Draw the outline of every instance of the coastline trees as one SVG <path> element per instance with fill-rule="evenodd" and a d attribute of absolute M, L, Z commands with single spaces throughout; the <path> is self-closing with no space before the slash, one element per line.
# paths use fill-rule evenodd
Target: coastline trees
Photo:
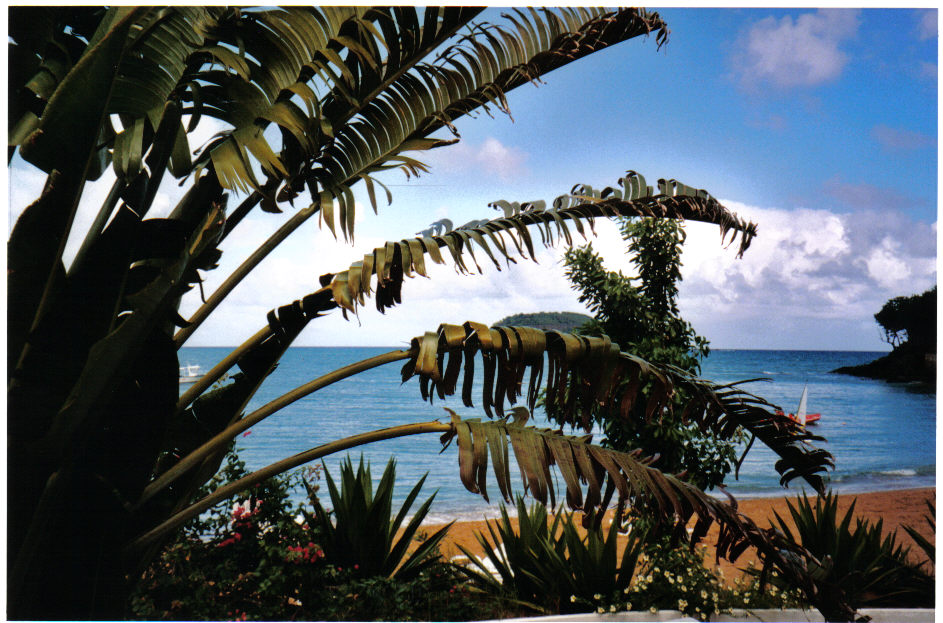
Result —
<path fill-rule="evenodd" d="M 657 14 L 629 8 L 612 12 L 590 9 L 514 10 L 498 25 L 474 21 L 481 9 L 458 7 L 307 7 L 121 7 L 14 7 L 10 13 L 10 151 L 47 174 L 44 190 L 19 218 L 8 242 L 8 615 L 12 618 L 122 618 L 129 585 L 172 530 L 216 501 L 299 464 L 354 445 L 397 435 L 435 432 L 458 446 L 460 475 L 469 490 L 486 495 L 481 480 L 490 453 L 506 498 L 508 440 L 526 470 L 526 489 L 540 500 L 554 497 L 548 469 L 555 464 L 565 480 L 567 502 L 589 511 L 618 497 L 647 504 L 655 516 L 678 531 L 696 515 L 695 539 L 714 521 L 722 523 L 722 552 L 754 544 L 831 616 L 851 616 L 846 606 L 782 557 L 781 544 L 736 513 L 736 509 L 647 464 L 646 458 L 597 447 L 582 438 L 525 426 L 526 409 L 504 410 L 521 395 L 523 374 L 531 371 L 530 404 L 547 362 L 547 395 L 559 399 L 565 423 L 585 426 L 588 406 L 601 400 L 630 406 L 640 398 L 638 380 L 650 381 L 645 418 L 658 418 L 681 386 L 691 398 L 685 410 L 698 425 L 729 435 L 745 428 L 780 454 L 783 482 L 800 476 L 819 488 L 832 457 L 808 444 L 816 438 L 774 414 L 770 405 L 735 388 L 715 386 L 620 350 L 607 338 L 477 325 L 447 326 L 413 340 L 411 346 L 322 376 L 249 414 L 243 413 L 254 393 L 304 326 L 332 309 L 352 313 L 371 296 L 382 310 L 400 303 L 403 278 L 424 273 L 425 261 L 452 262 L 465 273 L 477 250 L 492 258 L 533 257 L 533 232 L 570 243 L 569 224 L 582 234 L 595 218 L 636 215 L 704 220 L 741 236 L 741 253 L 756 232 L 706 193 L 667 179 L 650 188 L 639 175 L 626 175 L 618 188 L 564 194 L 553 204 L 507 204 L 504 218 L 388 243 L 346 269 L 323 276 L 310 295 L 271 310 L 263 326 L 184 394 L 179 396 L 177 350 L 260 261 L 305 222 L 317 215 L 323 224 L 352 241 L 355 219 L 352 185 L 364 184 L 375 210 L 384 172 L 399 169 L 411 176 L 426 171 L 414 153 L 454 144 L 454 119 L 481 110 L 508 111 L 507 92 L 589 54 L 645 34 L 664 44 L 668 28 Z M 479 356 L 489 393 L 481 398 L 489 420 L 414 423 L 333 442 L 262 469 L 199 500 L 196 492 L 218 471 L 230 439 L 293 400 L 361 370 L 405 360 L 404 378 L 418 376 L 423 397 L 453 393 L 463 361 L 467 386 Z M 185 320 L 177 312 L 179 301 L 220 259 L 219 244 L 256 208 L 284 222 Z M 89 180 L 113 178 L 111 189 L 87 232 L 73 232 L 78 204 Z M 167 218 L 148 218 L 161 186 L 178 180 L 188 189 Z M 191 137 L 210 119 L 220 131 L 191 157 Z M 80 234 L 84 242 L 71 263 L 62 261 L 66 240 Z M 227 384 L 211 387 L 225 372 L 236 369 Z"/>
<path fill-rule="evenodd" d="M 834 372 L 896 382 L 919 382 L 934 388 L 936 384 L 936 370 L 937 288 L 936 286 L 920 294 L 907 297 L 902 296 L 889 299 L 874 317 L 884 333 L 884 340 L 894 348 L 890 353 L 867 364 L 839 368 Z"/>

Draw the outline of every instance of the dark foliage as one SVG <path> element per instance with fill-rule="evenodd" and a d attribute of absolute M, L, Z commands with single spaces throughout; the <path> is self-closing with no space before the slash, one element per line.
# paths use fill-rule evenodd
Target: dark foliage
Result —
<path fill-rule="evenodd" d="M 936 345 L 936 330 L 937 288 L 935 287 L 921 294 L 908 297 L 898 297 L 890 299 L 874 317 L 885 333 L 885 340 L 896 348 L 905 342 L 911 342 L 926 352 L 934 352 Z"/>
<path fill-rule="evenodd" d="M 621 220 L 621 232 L 638 273 L 635 278 L 605 269 L 601 258 L 589 245 L 568 251 L 565 257 L 567 276 L 580 295 L 579 299 L 594 313 L 594 319 L 580 330 L 589 334 L 608 335 L 624 351 L 636 353 L 649 360 L 663 362 L 694 374 L 700 371 L 700 360 L 710 353 L 707 340 L 696 334 L 692 326 L 681 317 L 677 304 L 677 284 L 681 279 L 681 250 L 685 235 L 681 222 L 647 218 Z M 656 466 L 665 471 L 687 472 L 694 483 L 703 488 L 719 485 L 734 466 L 736 457 L 733 443 L 682 419 L 680 410 L 668 409 L 658 418 L 646 418 L 645 401 L 638 401 L 630 418 L 615 417 L 606 409 L 600 409 L 595 416 L 606 434 L 606 445 L 622 450 L 645 448 L 645 452 L 659 455 Z M 684 392 L 677 392 L 673 401 L 674 407 L 684 403 Z"/>
<path fill-rule="evenodd" d="M 523 326 L 532 327 L 546 331 L 553 330 L 567 332 L 573 332 L 593 319 L 585 314 L 570 312 L 538 312 L 536 313 L 525 313 L 509 315 L 493 324 L 496 326 Z"/>
<path fill-rule="evenodd" d="M 936 384 L 936 366 L 937 290 L 936 286 L 921 294 L 908 297 L 897 297 L 889 300 L 874 317 L 884 332 L 884 340 L 893 346 L 893 352 L 866 364 L 838 368 L 833 372 L 897 382 L 919 382 L 932 391 Z"/>
<path fill-rule="evenodd" d="M 854 515 L 855 502 L 851 504 L 843 516 L 838 515 L 838 497 L 830 492 L 812 502 L 804 495 L 788 508 L 796 528 L 795 535 L 781 516 L 776 514 L 778 528 L 789 538 L 809 551 L 821 563 L 809 569 L 824 590 L 830 590 L 837 595 L 843 594 L 854 608 L 871 607 L 899 608 L 934 607 L 934 584 L 932 570 L 927 569 L 927 563 L 913 563 L 909 548 L 898 543 L 896 530 L 888 535 L 883 532 L 883 520 L 874 523 Z"/>

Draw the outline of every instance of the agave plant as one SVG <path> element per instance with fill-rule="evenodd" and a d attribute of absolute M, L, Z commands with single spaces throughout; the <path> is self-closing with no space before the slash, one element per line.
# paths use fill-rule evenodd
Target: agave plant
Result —
<path fill-rule="evenodd" d="M 619 521 L 612 521 L 605 533 L 600 525 L 592 525 L 586 532 L 579 529 L 573 513 L 555 512 L 550 520 L 546 507 L 538 502 L 527 507 L 522 498 L 517 497 L 517 531 L 503 504 L 500 519 L 487 524 L 488 535 L 475 533 L 484 555 L 484 560 L 460 546 L 470 565 L 459 567 L 482 590 L 544 613 L 558 613 L 580 608 L 599 594 L 609 596 L 622 593 L 629 587 L 646 539 L 646 530 L 630 530 L 619 555 Z"/>
<path fill-rule="evenodd" d="M 856 500 L 851 503 L 843 516 L 839 517 L 838 496 L 829 491 L 826 495 L 817 497 L 813 503 L 804 495 L 796 500 L 796 504 L 788 503 L 789 513 L 795 526 L 795 537 L 784 519 L 774 512 L 776 520 L 782 532 L 813 554 L 819 562 L 810 570 L 824 586 L 832 586 L 833 591 L 843 593 L 854 607 L 932 607 L 934 599 L 933 579 L 910 562 L 910 549 L 897 542 L 897 532 L 883 533 L 883 519 L 873 523 L 854 514 Z M 928 543 L 922 537 L 918 542 Z"/>
<path fill-rule="evenodd" d="M 633 402 L 646 400 L 646 418 L 659 418 L 676 386 L 686 386 L 688 419 L 727 438 L 743 429 L 777 451 L 783 483 L 800 476 L 819 489 L 832 457 L 808 444 L 817 439 L 776 414 L 771 405 L 734 387 L 714 385 L 623 352 L 606 339 L 467 323 L 427 333 L 407 348 L 358 362 L 310 382 L 246 415 L 245 408 L 285 351 L 308 323 L 332 309 L 353 314 L 371 295 L 382 310 L 400 302 L 403 279 L 449 257 L 462 273 L 477 264 L 476 251 L 497 262 L 500 257 L 534 257 L 534 230 L 546 245 L 592 231 L 593 219 L 620 215 L 702 220 L 738 237 L 742 254 L 757 230 L 704 192 L 667 179 L 650 186 L 633 171 L 602 192 L 580 184 L 553 202 L 496 203 L 505 216 L 456 228 L 438 226 L 418 237 L 390 242 L 320 280 L 309 296 L 271 310 L 263 327 L 218 362 L 202 381 L 179 396 L 177 351 L 262 259 L 311 217 L 353 242 L 355 217 L 352 186 L 362 185 L 376 210 L 385 172 L 399 169 L 411 177 L 427 170 L 416 154 L 456 142 L 455 119 L 481 111 L 508 111 L 507 92 L 602 49 L 647 34 L 662 46 L 669 31 L 660 16 L 640 9 L 516 9 L 495 20 L 475 21 L 481 9 L 461 7 L 15 7 L 10 11 L 9 152 L 48 175 L 42 193 L 19 217 L 8 244 L 8 615 L 14 618 L 121 618 L 130 583 L 175 528 L 214 503 L 283 470 L 380 438 L 434 432 L 457 442 L 460 475 L 467 488 L 482 495 L 489 451 L 504 498 L 509 499 L 508 439 L 525 471 L 525 490 L 540 500 L 555 497 L 549 468 L 556 464 L 565 480 L 567 502 L 588 511 L 606 505 L 615 493 L 678 529 L 696 515 L 695 540 L 714 522 L 721 522 L 721 553 L 734 557 L 751 543 L 773 564 L 783 564 L 781 544 L 726 505 L 651 465 L 646 457 L 607 450 L 582 437 L 525 426 L 524 411 L 501 417 L 522 393 L 523 373 L 532 371 L 527 400 L 531 407 L 545 371 L 548 399 L 559 404 L 566 424 L 586 426 L 593 401 L 616 401 L 626 418 Z M 485 381 L 482 408 L 493 421 L 459 420 L 412 423 L 329 443 L 275 463 L 200 499 L 199 487 L 215 474 L 233 437 L 299 398 L 360 371 L 405 360 L 404 377 L 418 376 L 422 397 L 451 394 L 464 361 L 463 401 L 470 402 L 475 360 L 480 354 Z M 187 320 L 176 312 L 182 297 L 218 264 L 221 243 L 257 208 L 283 224 L 244 260 Z M 74 232 L 76 210 L 88 182 L 102 178 L 111 188 L 88 229 Z M 816 589 L 813 579 L 795 569 L 791 576 L 829 616 L 850 616 L 850 609 Z M 187 189 L 167 218 L 148 218 L 160 189 L 172 177 Z M 208 127 L 217 134 L 193 153 L 191 139 Z M 63 261 L 68 238 L 83 240 L 72 262 Z M 655 390 L 640 397 L 642 381 Z"/>
<path fill-rule="evenodd" d="M 423 541 L 420 546 L 407 556 L 407 550 L 435 498 L 435 494 L 422 503 L 400 533 L 400 529 L 425 480 L 424 475 L 407 496 L 396 516 L 392 517 L 392 502 L 395 479 L 395 461 L 391 458 L 374 492 L 369 464 L 364 466 L 362 456 L 356 472 L 349 458 L 340 465 L 341 488 L 339 490 L 326 467 L 324 472 L 332 505 L 331 513 L 325 510 L 316 496 L 311 496 L 315 510 L 315 515 L 302 511 L 309 526 L 319 526 L 319 542 L 329 563 L 353 570 L 362 577 L 383 576 L 407 579 L 415 577 L 438 559 L 437 547 L 452 524 L 447 524 Z"/>

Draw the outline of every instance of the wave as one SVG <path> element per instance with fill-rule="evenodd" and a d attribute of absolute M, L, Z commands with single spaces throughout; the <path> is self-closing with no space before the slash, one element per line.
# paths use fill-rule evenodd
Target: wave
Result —
<path fill-rule="evenodd" d="M 885 470 L 876 472 L 881 475 L 896 476 L 917 476 L 917 470 L 911 469 L 899 469 L 895 470 Z"/>

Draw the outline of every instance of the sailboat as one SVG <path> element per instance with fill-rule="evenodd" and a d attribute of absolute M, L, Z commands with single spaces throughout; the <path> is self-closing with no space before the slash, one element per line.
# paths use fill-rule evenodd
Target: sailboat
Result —
<path fill-rule="evenodd" d="M 807 399 L 808 393 L 807 386 L 804 386 L 803 391 L 800 398 L 799 405 L 795 413 L 788 414 L 788 417 L 803 426 L 816 423 L 820 419 L 821 415 L 820 413 L 807 413 Z M 783 415 L 782 411 L 777 411 L 777 415 Z"/>

